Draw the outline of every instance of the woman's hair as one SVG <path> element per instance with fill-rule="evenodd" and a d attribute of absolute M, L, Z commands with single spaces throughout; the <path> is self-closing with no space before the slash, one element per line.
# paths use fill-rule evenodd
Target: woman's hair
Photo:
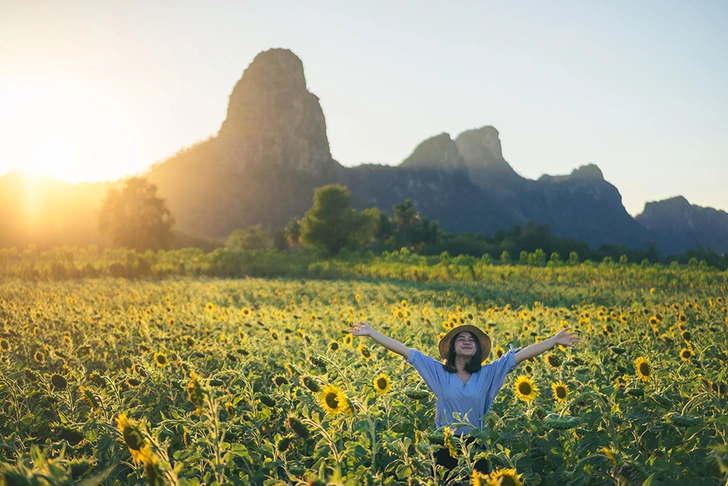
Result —
<path fill-rule="evenodd" d="M 475 354 L 465 366 L 464 370 L 470 373 L 478 372 L 481 368 L 481 364 L 483 359 L 482 354 L 482 350 L 480 342 L 477 337 L 473 336 L 476 348 Z M 453 337 L 450 342 L 445 364 L 443 366 L 446 371 L 450 373 L 456 373 L 457 371 L 455 364 L 456 353 L 455 352 L 455 342 L 460 333 L 459 333 Z M 462 332 L 468 332 L 467 330 Z"/>

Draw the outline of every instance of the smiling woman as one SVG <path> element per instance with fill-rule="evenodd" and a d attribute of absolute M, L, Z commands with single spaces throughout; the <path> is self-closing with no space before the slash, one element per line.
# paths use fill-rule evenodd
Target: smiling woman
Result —
<path fill-rule="evenodd" d="M 5 141 L 0 149 L 0 174 L 15 166 L 26 173 L 48 175 L 71 182 L 107 180 L 117 178 L 134 171 L 127 163 L 134 160 L 134 151 L 124 141 L 131 125 L 130 121 L 119 107 L 121 103 L 80 82 L 64 80 L 37 80 L 0 78 L 0 133 Z"/>

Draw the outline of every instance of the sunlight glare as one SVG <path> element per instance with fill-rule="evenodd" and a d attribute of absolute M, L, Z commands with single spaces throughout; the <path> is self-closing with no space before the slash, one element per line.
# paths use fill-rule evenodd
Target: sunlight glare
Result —
<path fill-rule="evenodd" d="M 119 177 L 125 173 L 123 160 L 134 156 L 123 141 L 131 125 L 129 118 L 118 102 L 97 89 L 93 89 L 79 81 L 59 80 L 14 80 L 0 79 L 0 132 L 7 141 L 0 153 L 5 162 L 20 169 L 25 173 L 52 176 L 70 182 L 107 180 Z"/>

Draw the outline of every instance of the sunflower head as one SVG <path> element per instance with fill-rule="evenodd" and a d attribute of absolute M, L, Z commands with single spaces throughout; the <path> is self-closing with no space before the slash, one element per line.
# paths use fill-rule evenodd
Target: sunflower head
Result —
<path fill-rule="evenodd" d="M 126 414 L 124 412 L 118 416 L 117 420 L 118 428 L 122 434 L 125 443 L 129 448 L 131 450 L 135 460 L 139 460 L 138 454 L 145 445 L 146 444 L 141 431 L 138 427 L 129 421 Z"/>
<path fill-rule="evenodd" d="M 154 356 L 154 360 L 156 364 L 160 367 L 166 367 L 169 363 L 168 358 L 166 354 L 162 352 L 155 352 Z"/>
<path fill-rule="evenodd" d="M 10 347 L 10 346 L 9 342 L 5 339 L 3 338 L 4 339 L 0 339 L 0 350 L 1 352 L 5 352 L 9 351 Z"/>
<path fill-rule="evenodd" d="M 54 374 L 51 378 L 51 382 L 53 386 L 56 390 L 64 390 L 67 386 L 67 381 L 63 376 L 58 374 Z"/>
<path fill-rule="evenodd" d="M 494 350 L 495 357 L 498 358 L 502 357 L 505 352 L 504 348 L 500 346 L 496 346 Z"/>
<path fill-rule="evenodd" d="M 693 352 L 691 348 L 687 347 L 686 348 L 682 348 L 680 352 L 680 358 L 684 361 L 688 361 L 692 358 L 693 354 Z"/>
<path fill-rule="evenodd" d="M 567 401 L 569 392 L 567 385 L 563 383 L 559 382 L 560 383 L 554 383 L 551 385 L 553 393 L 554 399 L 560 403 L 564 403 Z"/>
<path fill-rule="evenodd" d="M 197 408 L 196 412 L 199 413 L 203 404 L 206 391 L 201 385 L 199 377 L 194 371 L 190 373 L 190 381 L 187 386 L 187 390 L 188 396 L 190 400 Z"/>
<path fill-rule="evenodd" d="M 381 374 L 376 378 L 375 378 L 373 383 L 375 391 L 379 394 L 382 395 L 386 394 L 391 388 L 391 384 L 389 379 L 385 374 Z"/>
<path fill-rule="evenodd" d="M 646 357 L 640 357 L 635 361 L 635 365 L 637 376 L 644 381 L 650 381 L 652 373 L 652 368 L 648 358 Z"/>
<path fill-rule="evenodd" d="M 344 338 L 344 345 L 348 347 L 351 347 L 353 342 L 353 337 L 351 334 L 347 334 Z"/>
<path fill-rule="evenodd" d="M 556 355 L 554 354 L 550 354 L 546 356 L 546 361 L 548 365 L 552 368 L 556 368 L 560 367 L 561 363 L 561 359 Z"/>
<path fill-rule="evenodd" d="M 309 431 L 307 427 L 303 423 L 293 416 L 289 416 L 287 420 L 287 424 L 290 429 L 298 436 L 305 439 L 309 437 Z"/>
<path fill-rule="evenodd" d="M 371 351 L 363 344 L 361 343 L 356 347 L 357 351 L 363 359 L 367 360 L 367 361 L 371 359 L 372 357 Z"/>
<path fill-rule="evenodd" d="M 536 398 L 539 394 L 539 390 L 531 378 L 523 375 L 518 377 L 514 386 L 517 397 L 525 401 L 529 402 Z"/>
<path fill-rule="evenodd" d="M 300 383 L 313 393 L 319 393 L 321 390 L 317 382 L 312 378 L 308 376 L 301 376 L 300 379 Z"/>
<path fill-rule="evenodd" d="M 490 474 L 489 483 L 498 486 L 523 486 L 523 482 L 521 480 L 522 474 L 517 474 L 516 469 L 499 469 Z"/>
<path fill-rule="evenodd" d="M 331 385 L 327 385 L 320 394 L 320 400 L 323 407 L 329 414 L 335 415 L 349 412 L 349 405 L 346 397 L 338 387 Z"/>

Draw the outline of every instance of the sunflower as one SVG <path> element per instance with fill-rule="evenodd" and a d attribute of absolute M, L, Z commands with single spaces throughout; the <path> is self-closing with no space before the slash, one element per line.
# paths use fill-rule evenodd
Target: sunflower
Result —
<path fill-rule="evenodd" d="M 249 314 L 250 316 L 250 309 L 246 307 L 244 307 L 240 310 L 240 314 L 245 317 L 247 317 Z"/>
<path fill-rule="evenodd" d="M 190 381 L 187 386 L 188 397 L 190 400 L 197 408 L 195 412 L 197 414 L 201 413 L 204 402 L 204 398 L 207 393 L 200 383 L 199 380 L 200 377 L 194 372 L 190 372 Z"/>
<path fill-rule="evenodd" d="M 83 386 L 80 386 L 79 390 L 84 401 L 92 410 L 97 411 L 99 410 L 101 405 L 97 396 L 93 391 Z"/>
<path fill-rule="evenodd" d="M 556 355 L 554 354 L 550 354 L 546 356 L 546 363 L 552 368 L 559 368 L 562 363 L 561 359 Z"/>
<path fill-rule="evenodd" d="M 308 376 L 301 376 L 299 379 L 301 384 L 309 390 L 314 393 L 318 393 L 321 391 L 319 386 L 317 382 L 312 378 Z"/>
<path fill-rule="evenodd" d="M 504 348 L 500 346 L 496 346 L 494 350 L 495 357 L 498 358 L 502 357 L 505 352 Z"/>
<path fill-rule="evenodd" d="M 347 334 L 344 338 L 344 345 L 348 347 L 351 347 L 353 342 L 353 337 L 351 334 Z"/>
<path fill-rule="evenodd" d="M 34 361 L 39 362 L 37 363 L 42 363 L 44 359 L 44 356 L 42 352 L 38 351 L 36 351 L 33 356 Z"/>
<path fill-rule="evenodd" d="M 166 367 L 169 363 L 168 358 L 166 354 L 161 352 L 156 352 L 154 355 L 154 360 L 159 367 Z"/>
<path fill-rule="evenodd" d="M 644 357 L 639 357 L 635 362 L 636 371 L 638 376 L 644 381 L 649 381 L 651 376 L 652 368 L 648 358 Z"/>
<path fill-rule="evenodd" d="M 210 312 L 214 310 L 215 309 L 215 305 L 213 303 L 209 302 L 206 305 L 206 310 Z"/>
<path fill-rule="evenodd" d="M 331 385 L 327 385 L 323 390 L 320 395 L 321 404 L 326 411 L 332 415 L 341 414 L 349 412 L 349 408 L 347 398 L 338 387 Z"/>
<path fill-rule="evenodd" d="M 516 393 L 517 397 L 525 401 L 532 401 L 539 393 L 539 389 L 535 385 L 532 379 L 526 376 L 522 376 L 518 377 L 514 386 Z"/>
<path fill-rule="evenodd" d="M 360 343 L 357 347 L 356 349 L 363 359 L 367 360 L 367 361 L 371 359 L 372 355 L 370 351 L 367 347 Z"/>
<path fill-rule="evenodd" d="M 288 384 L 289 384 L 289 382 L 287 378 L 281 375 L 276 375 L 272 380 L 274 384 L 278 387 Z"/>
<path fill-rule="evenodd" d="M 51 378 L 51 382 L 53 386 L 56 390 L 64 390 L 67 386 L 67 380 L 62 376 L 58 374 L 54 374 Z"/>
<path fill-rule="evenodd" d="M 560 403 L 565 403 L 568 398 L 569 390 L 566 384 L 560 382 L 558 383 L 554 383 L 551 385 L 553 393 L 554 398 Z"/>
<path fill-rule="evenodd" d="M 0 339 L 0 351 L 6 352 L 9 351 L 10 347 L 9 342 L 5 339 Z"/>
<path fill-rule="evenodd" d="M 693 352 L 691 348 L 687 347 L 686 348 L 682 348 L 680 352 L 680 358 L 684 361 L 689 361 L 692 356 L 693 356 Z"/>
<path fill-rule="evenodd" d="M 391 388 L 391 384 L 388 377 L 384 374 L 380 374 L 374 381 L 374 388 L 378 394 L 383 395 L 387 393 Z"/>
<path fill-rule="evenodd" d="M 444 434 L 443 445 L 448 449 L 449 455 L 453 458 L 457 456 L 457 451 L 452 441 L 453 433 L 450 427 L 444 427 Z"/>
<path fill-rule="evenodd" d="M 483 484 L 480 479 L 486 479 L 486 481 L 487 481 L 487 476 L 482 474 L 476 470 L 475 469 L 472 471 L 471 478 L 471 485 L 474 486 L 480 486 Z M 490 483 L 485 482 L 486 485 Z"/>
<path fill-rule="evenodd" d="M 300 421 L 294 416 L 289 416 L 287 420 L 287 424 L 292 431 L 298 436 L 306 440 L 310 435 L 308 428 Z"/>
<path fill-rule="evenodd" d="M 139 462 L 141 458 L 141 451 L 147 444 L 143 437 L 140 429 L 129 421 L 125 413 L 123 413 L 118 416 L 117 420 L 118 428 L 121 432 L 125 443 L 130 449 L 134 461 Z"/>
<path fill-rule="evenodd" d="M 339 346 L 338 342 L 334 341 L 330 342 L 332 343 L 329 343 L 328 347 L 331 351 L 335 351 L 338 350 Z"/>
<path fill-rule="evenodd" d="M 500 469 L 490 474 L 489 484 L 501 486 L 523 486 L 521 479 L 522 474 L 517 474 L 516 469 Z"/>

